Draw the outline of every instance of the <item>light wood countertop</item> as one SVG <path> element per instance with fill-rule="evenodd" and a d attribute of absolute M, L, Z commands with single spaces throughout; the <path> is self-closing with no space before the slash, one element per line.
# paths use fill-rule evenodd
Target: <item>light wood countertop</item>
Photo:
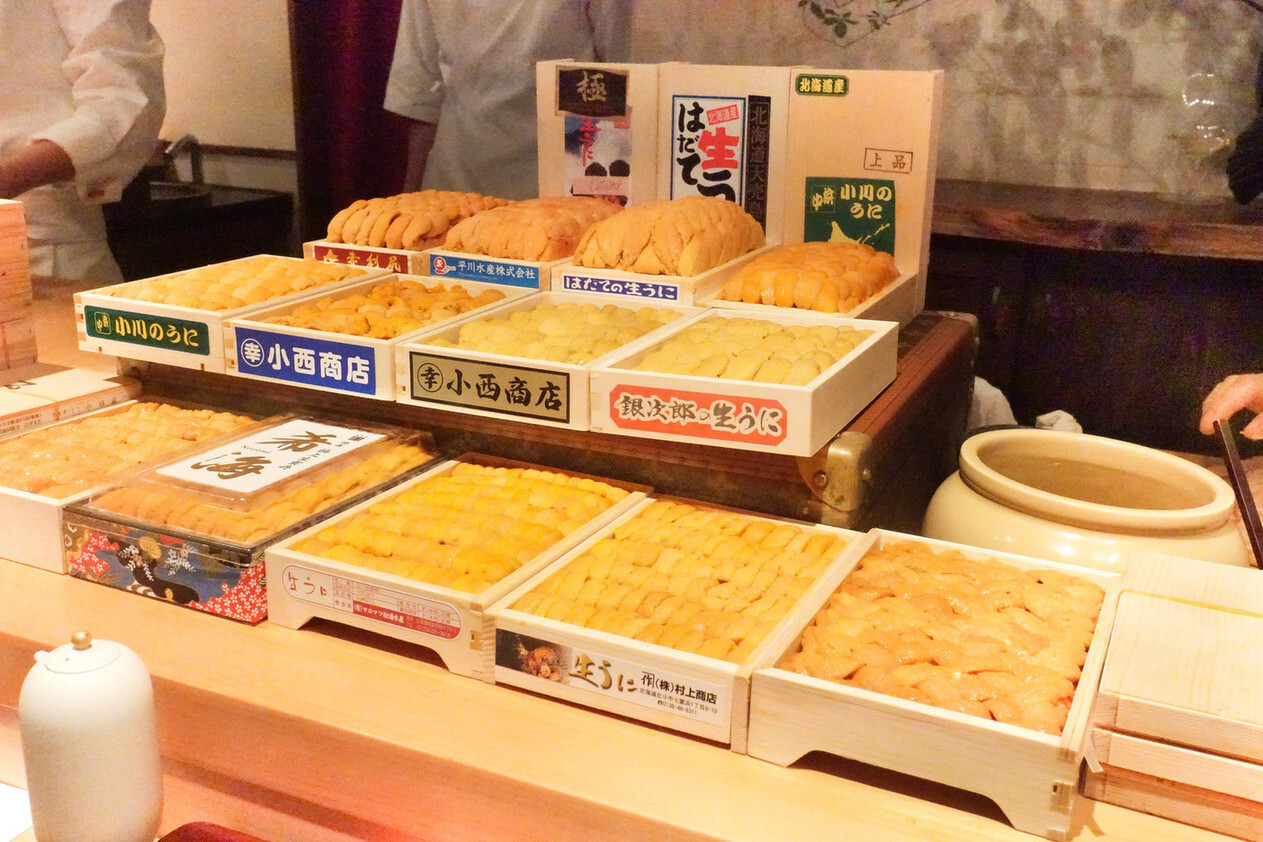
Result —
<path fill-rule="evenodd" d="M 22 785 L 15 710 L 20 686 L 36 651 L 61 645 L 78 627 L 134 648 L 153 674 L 168 789 L 163 832 L 186 822 L 205 819 L 272 840 L 567 840 L 807 840 L 846 839 L 995 841 L 1036 839 L 1009 827 L 989 801 L 832 758 L 814 758 L 788 769 L 734 753 L 723 747 L 518 691 L 450 674 L 420 649 L 337 629 L 291 631 L 265 623 L 251 627 L 14 563 L 0 561 L 0 780 Z M 1075 814 L 1074 838 L 1152 842 L 1227 838 L 1081 797 Z"/>

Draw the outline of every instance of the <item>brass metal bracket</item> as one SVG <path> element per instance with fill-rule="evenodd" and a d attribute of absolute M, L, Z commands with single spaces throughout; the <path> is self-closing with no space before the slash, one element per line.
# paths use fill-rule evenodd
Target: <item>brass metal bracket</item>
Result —
<path fill-rule="evenodd" d="M 864 509 L 872 482 L 872 439 L 864 433 L 842 431 L 825 447 L 811 457 L 801 457 L 797 460 L 800 473 L 811 493 L 823 505 L 818 522 L 845 527 L 853 527 Z"/>

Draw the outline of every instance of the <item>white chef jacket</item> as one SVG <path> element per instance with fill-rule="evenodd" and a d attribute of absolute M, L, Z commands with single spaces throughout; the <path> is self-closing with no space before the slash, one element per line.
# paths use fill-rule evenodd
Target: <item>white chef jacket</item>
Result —
<path fill-rule="evenodd" d="M 0 157 L 7 157 L 39 139 L 51 140 L 64 149 L 75 166 L 75 181 L 35 188 L 17 197 L 23 202 L 34 274 L 55 274 L 68 278 L 85 277 L 104 262 L 116 277 L 119 271 L 109 254 L 100 203 L 115 200 L 153 152 L 165 112 L 162 66 L 164 45 L 149 21 L 150 0 L 0 0 Z M 54 264 L 47 252 L 65 246 Z"/>
<path fill-rule="evenodd" d="M 579 61 L 625 61 L 630 0 L 404 0 L 394 56 L 384 101 L 385 109 L 413 119 L 437 124 L 436 137 L 425 168 L 422 187 L 470 191 L 511 199 L 533 198 L 538 192 L 537 131 L 535 97 L 535 62 L 569 57 Z"/>

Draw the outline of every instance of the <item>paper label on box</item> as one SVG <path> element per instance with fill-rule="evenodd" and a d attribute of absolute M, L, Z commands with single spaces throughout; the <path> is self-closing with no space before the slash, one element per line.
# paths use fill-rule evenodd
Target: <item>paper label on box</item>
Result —
<path fill-rule="evenodd" d="M 129 343 L 179 352 L 206 356 L 210 354 L 210 328 L 205 322 L 118 310 L 89 305 L 84 306 L 84 321 L 86 335 L 93 338 Z"/>
<path fill-rule="evenodd" d="M 777 400 L 677 390 L 637 385 L 616 384 L 609 393 L 609 415 L 614 427 L 721 441 L 741 442 L 771 446 L 779 445 L 787 436 L 789 418 L 784 406 Z"/>
<path fill-rule="evenodd" d="M 770 97 L 756 95 L 740 96 L 701 96 L 673 95 L 671 105 L 672 124 L 667 139 L 671 148 L 670 199 L 691 195 L 717 196 L 742 205 L 763 227 L 767 227 L 767 215 L 772 106 Z"/>
<path fill-rule="evenodd" d="M 630 120 L 626 118 L 602 119 L 586 116 L 567 115 L 564 119 L 565 143 L 564 161 L 566 186 L 570 195 L 600 197 L 614 200 L 624 206 L 628 203 L 631 192 L 632 131 Z"/>
<path fill-rule="evenodd" d="M 563 194 L 609 198 L 625 206 L 631 194 L 632 116 L 628 103 L 629 74 L 604 67 L 558 67 L 556 78 L 557 111 L 563 121 Z"/>
<path fill-rule="evenodd" d="M 808 242 L 856 242 L 866 244 L 879 251 L 894 255 L 896 226 L 895 183 L 888 179 L 813 177 L 806 179 L 803 238 Z M 867 150 L 880 162 L 895 163 L 897 156 L 884 150 Z"/>
<path fill-rule="evenodd" d="M 661 283 L 636 279 L 596 277 L 571 271 L 563 271 L 560 276 L 561 291 L 578 292 L 591 292 L 666 301 L 680 301 L 680 288 L 678 284 L 668 283 Z"/>
<path fill-rule="evenodd" d="M 715 726 L 726 725 L 732 703 L 730 688 L 717 683 L 684 676 L 656 667 L 647 667 L 631 659 L 606 655 L 591 648 L 563 645 L 502 629 L 496 629 L 496 668 L 519 672 L 600 696 L 616 699 Z"/>
<path fill-rule="evenodd" d="M 557 103 L 559 112 L 595 118 L 621 117 L 627 115 L 628 73 L 604 67 L 567 67 L 557 68 Z"/>
<path fill-rule="evenodd" d="M 462 624 L 458 609 L 447 603 L 311 569 L 302 565 L 288 564 L 281 571 L 281 583 L 291 597 L 357 616 L 364 617 L 447 640 L 454 640 L 461 634 Z"/>
<path fill-rule="evenodd" d="M 367 445 L 385 439 L 382 434 L 305 419 L 295 419 L 157 469 L 156 475 L 201 487 L 218 494 L 243 495 L 253 494 L 274 484 L 291 480 L 295 476 Z"/>
<path fill-rule="evenodd" d="M 234 329 L 238 372 L 308 386 L 317 386 L 355 394 L 372 395 L 376 392 L 377 375 L 374 350 L 370 347 L 345 342 L 259 330 L 237 325 Z"/>
<path fill-rule="evenodd" d="M 365 267 L 371 269 L 383 269 L 395 272 L 407 272 L 409 268 L 404 255 L 368 248 L 363 248 L 352 245 L 315 243 L 311 244 L 312 258 L 323 262 Z"/>
<path fill-rule="evenodd" d="M 430 274 L 435 276 L 503 284 L 534 289 L 538 289 L 540 285 L 540 270 L 538 265 L 526 265 L 497 260 L 490 258 L 456 257 L 431 253 L 430 258 Z"/>
<path fill-rule="evenodd" d="M 534 369 L 516 365 L 478 361 L 415 351 L 409 353 L 410 396 L 416 400 L 484 410 L 511 415 L 569 423 L 571 404 L 569 373 Z"/>

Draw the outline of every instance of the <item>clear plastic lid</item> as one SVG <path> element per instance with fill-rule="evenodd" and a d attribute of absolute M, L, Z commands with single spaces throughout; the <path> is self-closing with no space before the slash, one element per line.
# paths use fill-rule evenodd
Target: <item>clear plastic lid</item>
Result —
<path fill-rule="evenodd" d="M 395 481 L 433 460 L 435 453 L 429 434 L 400 428 L 354 421 L 333 421 L 306 416 L 288 415 L 266 420 L 235 436 L 230 436 L 172 458 L 143 466 L 119 483 L 94 495 L 83 509 L 99 517 L 112 518 L 248 545 L 271 538 L 328 510 Z"/>

